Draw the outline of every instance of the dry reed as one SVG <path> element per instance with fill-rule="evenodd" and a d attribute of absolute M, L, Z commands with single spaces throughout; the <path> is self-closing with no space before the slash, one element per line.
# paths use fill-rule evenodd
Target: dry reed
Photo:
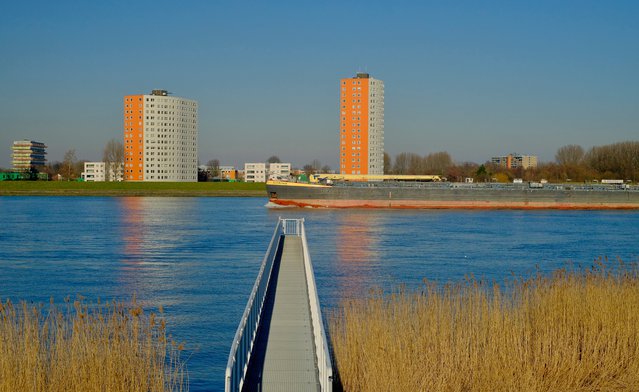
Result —
<path fill-rule="evenodd" d="M 51 302 L 50 306 L 28 304 L 24 301 L 15 306 L 10 300 L 0 301 L 0 391 L 52 391 L 127 391 L 177 391 L 186 389 L 187 375 L 178 354 L 182 348 L 167 339 L 162 311 L 146 315 L 143 309 L 134 302 L 129 306 L 116 302 L 88 305 L 81 300 L 71 302 L 67 299 L 62 309 Z"/>
<path fill-rule="evenodd" d="M 559 270 L 550 276 L 539 274 L 527 279 L 515 279 L 503 285 L 490 284 L 471 278 L 462 283 L 440 286 L 426 281 L 422 291 L 409 293 L 402 290 L 392 294 L 374 293 L 367 299 L 347 301 L 330 318 L 330 332 L 337 367 L 343 388 L 348 391 L 639 391 L 639 271 L 637 266 L 611 265 L 599 261 L 596 266 L 586 271 Z"/>

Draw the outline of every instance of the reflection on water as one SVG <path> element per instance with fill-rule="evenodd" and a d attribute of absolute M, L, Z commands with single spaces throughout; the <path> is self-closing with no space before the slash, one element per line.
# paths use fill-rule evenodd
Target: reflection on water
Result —
<path fill-rule="evenodd" d="M 133 264 L 140 261 L 137 260 L 140 255 L 142 237 L 144 213 L 142 205 L 147 204 L 144 198 L 136 197 L 128 197 L 119 199 L 122 210 L 122 240 L 124 244 L 124 254 L 122 260 L 125 263 L 129 263 Z"/>
<path fill-rule="evenodd" d="M 147 262 L 160 262 L 159 255 L 177 248 L 185 241 L 184 237 L 188 232 L 185 227 L 190 223 L 189 218 L 193 216 L 196 208 L 195 199 L 155 198 L 129 197 L 120 199 L 122 214 L 122 240 L 125 245 L 125 250 L 122 261 L 131 264 L 141 264 Z"/>
<path fill-rule="evenodd" d="M 380 255 L 379 246 L 382 232 L 381 217 L 373 212 L 362 211 L 350 214 L 340 214 L 335 217 L 336 246 L 335 250 L 336 266 L 339 270 L 337 277 L 337 286 L 342 299 L 356 297 L 369 286 L 372 278 L 371 269 L 380 263 Z"/>
<path fill-rule="evenodd" d="M 125 291 L 146 298 L 148 293 L 159 292 L 178 293 L 178 285 L 184 285 L 184 279 L 191 264 L 190 257 L 196 250 L 188 237 L 193 230 L 192 223 L 197 215 L 197 206 L 196 199 L 157 198 L 128 197 L 118 199 L 121 210 L 121 229 L 120 233 L 123 245 L 119 280 Z M 161 302 L 154 301 L 153 305 L 166 307 L 180 303 L 183 300 L 174 295 L 165 296 Z"/>
<path fill-rule="evenodd" d="M 68 295 L 80 294 L 93 301 L 98 298 L 127 300 L 135 293 L 140 302 L 153 306 L 164 305 L 169 331 L 177 340 L 186 342 L 191 391 L 223 391 L 224 370 L 232 339 L 249 296 L 278 217 L 305 218 L 307 236 L 323 310 L 337 305 L 341 299 L 366 296 L 371 288 L 392 289 L 403 283 L 409 289 L 419 287 L 423 278 L 439 281 L 458 281 L 470 273 L 499 281 L 513 273 L 520 276 L 538 267 L 544 272 L 565 266 L 567 260 L 586 265 L 598 256 L 620 257 L 625 261 L 639 261 L 639 212 L 553 211 L 425 211 L 289 209 L 270 211 L 264 207 L 265 198 L 184 198 L 0 197 L 3 223 L 0 227 L 0 297 L 47 303 L 51 295 L 58 302 Z"/>

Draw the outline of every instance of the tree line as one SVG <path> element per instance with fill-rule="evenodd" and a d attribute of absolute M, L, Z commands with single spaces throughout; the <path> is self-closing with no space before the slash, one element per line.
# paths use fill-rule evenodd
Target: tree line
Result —
<path fill-rule="evenodd" d="M 510 181 L 517 177 L 527 181 L 537 181 L 544 179 L 552 182 L 575 181 L 590 181 L 604 179 L 620 179 L 634 182 L 639 181 L 639 141 L 626 141 L 606 145 L 595 146 L 587 150 L 577 144 L 571 144 L 560 147 L 556 152 L 554 162 L 540 162 L 537 167 L 528 169 L 518 168 L 510 169 L 487 162 L 480 164 L 472 162 L 455 162 L 449 153 L 445 151 L 430 153 L 423 156 L 415 153 L 403 152 L 396 155 L 393 159 L 388 153 L 384 153 L 384 174 L 429 175 L 441 175 L 452 181 L 462 181 L 469 177 L 477 181 Z M 77 159 L 75 149 L 70 149 L 64 155 L 64 160 L 51 162 L 39 171 L 49 174 L 50 179 L 59 175 L 64 179 L 72 180 L 79 177 L 84 168 L 84 161 Z M 107 163 L 124 162 L 124 151 L 121 141 L 112 138 L 105 146 L 103 153 L 103 161 Z M 307 174 L 331 172 L 330 167 L 316 159 L 302 167 Z M 215 159 L 208 162 L 213 176 L 219 175 L 219 161 Z M 281 162 L 278 156 L 270 156 L 267 162 L 272 163 Z"/>
<path fill-rule="evenodd" d="M 560 147 L 557 151 L 553 162 L 540 162 L 536 168 L 507 168 L 487 162 L 480 164 L 469 162 L 456 163 L 448 152 L 436 152 L 422 156 L 418 154 L 402 152 L 393 159 L 388 153 L 384 154 L 384 174 L 433 175 L 441 175 L 452 181 L 462 181 L 469 176 L 476 181 L 495 181 L 506 182 L 518 178 L 528 181 L 537 181 L 544 179 L 554 182 L 575 181 L 589 181 L 605 179 L 620 179 L 634 182 L 639 181 L 639 141 L 627 141 L 607 145 L 593 147 L 586 151 L 581 146 L 573 144 Z"/>

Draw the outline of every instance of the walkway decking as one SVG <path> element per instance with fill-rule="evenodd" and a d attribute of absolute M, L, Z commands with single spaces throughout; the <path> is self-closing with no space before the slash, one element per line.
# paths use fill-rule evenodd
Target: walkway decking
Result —
<path fill-rule="evenodd" d="M 320 386 L 316 359 L 306 276 L 303 258 L 302 239 L 298 236 L 285 236 L 281 256 L 275 262 L 263 313 L 263 318 L 260 324 L 254 350 L 243 389 L 245 391 L 320 391 Z"/>
<path fill-rule="evenodd" d="M 333 392 L 333 373 L 330 353 L 322 316 L 312 264 L 306 238 L 304 219 L 284 219 L 280 218 L 275 229 L 233 340 L 225 373 L 225 392 L 258 391 L 312 391 Z"/>

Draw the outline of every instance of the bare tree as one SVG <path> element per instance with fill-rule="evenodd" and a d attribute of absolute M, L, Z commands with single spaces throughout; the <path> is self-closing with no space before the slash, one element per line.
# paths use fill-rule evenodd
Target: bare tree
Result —
<path fill-rule="evenodd" d="M 573 166 L 577 165 L 581 163 L 584 156 L 584 151 L 582 147 L 578 145 L 571 144 L 559 148 L 555 156 L 555 159 L 558 164 L 562 166 Z"/>
<path fill-rule="evenodd" d="M 306 175 L 309 176 L 315 173 L 315 171 L 312 165 L 311 164 L 307 164 L 303 166 L 303 170 Z"/>
<path fill-rule="evenodd" d="M 384 162 L 384 166 L 383 171 L 384 174 L 390 174 L 392 170 L 392 160 L 390 156 L 387 152 L 384 152 L 383 158 Z"/>
<path fill-rule="evenodd" d="M 315 159 L 310 163 L 303 166 L 303 168 L 304 172 L 308 175 L 314 174 L 320 172 L 322 168 L 321 162 L 319 160 Z"/>
<path fill-rule="evenodd" d="M 267 159 L 267 163 L 281 163 L 281 161 L 279 157 L 275 155 L 273 155 Z"/>
<path fill-rule="evenodd" d="M 402 175 L 413 174 L 411 175 L 420 174 L 423 172 L 422 165 L 422 158 L 418 154 L 412 153 L 401 153 L 396 156 L 395 161 L 393 168 L 393 173 Z"/>
<path fill-rule="evenodd" d="M 434 174 L 443 175 L 453 164 L 452 159 L 448 152 L 435 152 L 437 153 L 432 153 L 426 156 L 423 161 L 423 165 L 422 169 L 424 174 Z"/>
<path fill-rule="evenodd" d="M 318 159 L 314 159 L 311 163 L 311 164 L 313 168 L 316 173 L 320 171 L 322 166 L 320 161 Z"/>
<path fill-rule="evenodd" d="M 394 175 L 395 174 L 408 174 L 409 169 L 410 161 L 409 153 L 399 153 L 395 158 L 395 162 L 393 168 Z"/>
<path fill-rule="evenodd" d="M 601 177 L 613 177 L 621 179 L 626 179 L 636 181 L 639 177 L 639 142 L 628 141 L 607 145 L 594 147 L 589 150 L 584 159 L 590 167 L 598 172 Z"/>
<path fill-rule="evenodd" d="M 112 139 L 106 143 L 103 153 L 103 160 L 105 164 L 105 181 L 116 181 L 122 174 L 124 163 L 124 150 L 122 142 L 116 139 Z"/>
<path fill-rule="evenodd" d="M 67 180 L 70 180 L 76 176 L 75 171 L 75 165 L 77 161 L 76 152 L 75 154 L 75 149 L 70 149 L 64 154 L 64 158 L 62 166 L 63 173 Z"/>
<path fill-rule="evenodd" d="M 220 161 L 217 159 L 212 159 L 207 162 L 207 167 L 209 168 L 211 176 L 214 177 L 219 177 L 220 175 Z"/>

